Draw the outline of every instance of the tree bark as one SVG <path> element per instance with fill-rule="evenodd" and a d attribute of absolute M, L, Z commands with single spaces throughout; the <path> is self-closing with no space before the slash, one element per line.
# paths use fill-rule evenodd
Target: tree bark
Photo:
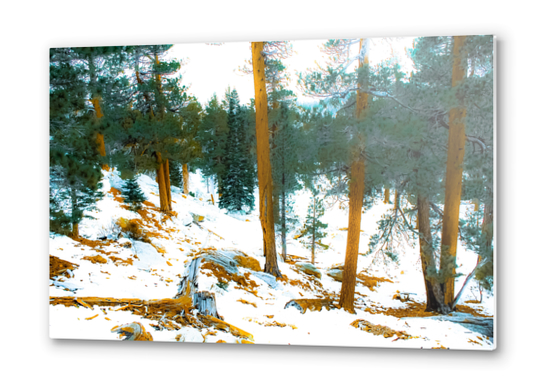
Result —
<path fill-rule="evenodd" d="M 278 277 L 282 277 L 278 267 L 275 240 L 273 205 L 272 198 L 273 192 L 269 140 L 268 113 L 268 107 L 265 78 L 265 65 L 263 53 L 263 42 L 254 42 L 251 44 L 254 84 L 255 92 L 256 126 L 257 162 L 257 166 L 259 193 L 259 202 L 260 220 L 263 232 L 264 254 L 266 260 L 264 271 Z"/>
<path fill-rule="evenodd" d="M 390 193 L 389 188 L 385 188 L 384 197 L 384 202 L 385 204 L 389 204 Z"/>
<path fill-rule="evenodd" d="M 185 194 L 189 194 L 189 175 L 188 164 L 184 163 L 185 164 L 182 164 L 183 186 L 183 193 Z"/>
<path fill-rule="evenodd" d="M 74 212 L 76 212 L 77 206 L 77 195 L 74 189 L 72 187 L 71 193 L 72 213 L 72 237 L 75 239 L 79 238 L 79 224 L 78 220 L 76 223 L 74 216 Z"/>
<path fill-rule="evenodd" d="M 350 312 L 354 312 L 354 299 L 356 280 L 360 233 L 361 213 L 363 202 L 365 167 L 364 160 L 357 160 L 351 167 L 351 176 L 349 196 L 349 215 L 346 253 L 340 297 L 339 306 L 344 309 Z"/>
<path fill-rule="evenodd" d="M 359 154 L 360 148 L 353 150 L 357 153 L 350 168 L 351 174 L 349 197 L 349 215 L 347 239 L 343 277 L 339 302 L 339 306 L 349 312 L 355 312 L 354 307 L 354 300 L 356 281 L 359 246 L 361 215 L 364 195 L 365 169 L 365 165 L 364 158 Z M 362 93 L 358 90 L 356 102 L 356 119 L 362 119 L 362 112 L 368 107 L 368 97 L 367 93 Z M 360 58 L 359 66 L 367 65 L 369 61 L 367 49 L 362 61 Z M 367 39 L 361 39 L 360 44 L 360 52 L 362 52 L 364 43 L 368 43 Z"/>
<path fill-rule="evenodd" d="M 491 198 L 484 205 L 484 214 L 482 226 L 482 233 L 485 239 L 485 244 L 484 244 L 487 249 L 490 249 L 493 241 L 493 204 L 492 191 L 490 191 Z"/>
<path fill-rule="evenodd" d="M 284 189 L 284 173 L 282 176 L 283 183 L 283 187 L 281 203 L 281 214 L 282 218 L 281 223 L 281 232 L 282 254 L 282 260 L 285 261 L 287 260 L 287 249 L 286 234 L 287 236 L 286 229 L 286 195 Z"/>
<path fill-rule="evenodd" d="M 419 232 L 420 256 L 422 265 L 422 269 L 426 291 L 426 312 L 436 311 L 442 313 L 444 312 L 449 313 L 442 306 L 444 299 L 436 273 L 437 273 L 432 245 L 432 235 L 430 225 L 429 208 L 429 202 L 425 196 L 419 194 L 417 203 L 418 207 L 418 222 Z"/>
<path fill-rule="evenodd" d="M 159 188 L 160 207 L 160 211 L 166 213 L 170 211 L 170 203 L 168 197 L 165 179 L 165 172 L 164 167 L 165 169 L 164 163 L 162 160 L 161 154 L 158 152 L 156 155 L 158 165 L 157 168 L 157 181 Z"/>
<path fill-rule="evenodd" d="M 445 203 L 443 216 L 442 243 L 440 266 L 441 273 L 444 280 L 442 288 L 444 293 L 445 305 L 452 306 L 454 301 L 455 291 L 456 258 L 460 204 L 461 198 L 463 163 L 465 148 L 465 122 L 466 110 L 463 105 L 450 110 L 449 122 L 449 133 L 445 188 Z M 453 52 L 454 57 L 452 75 L 452 88 L 456 87 L 463 79 L 465 75 L 465 70 L 461 64 L 462 52 L 465 41 L 465 36 L 455 36 Z"/>
<path fill-rule="evenodd" d="M 311 262 L 314 266 L 315 262 L 315 247 L 316 217 L 316 202 L 313 198 L 313 210 L 312 227 L 311 236 L 312 234 L 311 249 Z"/>
<path fill-rule="evenodd" d="M 168 200 L 168 206 L 169 210 L 172 210 L 172 204 L 171 189 L 170 178 L 169 165 L 169 161 L 167 158 L 164 163 L 164 174 L 165 184 Z"/>
<path fill-rule="evenodd" d="M 108 171 L 109 167 L 106 162 L 106 154 L 104 136 L 102 133 L 98 132 L 96 136 L 96 143 L 98 147 L 99 153 L 103 158 L 102 169 Z M 91 101 L 94 107 L 96 114 L 96 119 L 99 120 L 104 116 L 102 110 L 101 111 L 100 98 L 95 96 Z"/>

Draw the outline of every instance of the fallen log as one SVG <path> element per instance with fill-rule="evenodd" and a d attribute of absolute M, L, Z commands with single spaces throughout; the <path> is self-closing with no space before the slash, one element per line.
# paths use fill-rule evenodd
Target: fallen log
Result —
<path fill-rule="evenodd" d="M 208 327 L 214 327 L 217 329 L 231 334 L 242 339 L 254 341 L 253 339 L 253 335 L 224 321 L 212 316 L 203 316 L 199 319 Z"/>
<path fill-rule="evenodd" d="M 102 307 L 120 307 L 116 310 L 121 310 L 130 311 L 137 315 L 153 319 L 158 319 L 165 315 L 167 318 L 172 318 L 178 315 L 183 316 L 191 311 L 192 305 L 191 297 L 183 296 L 178 298 L 172 299 L 143 300 L 139 299 L 122 299 L 94 297 L 50 297 L 50 305 L 63 305 L 67 307 L 74 306 L 76 307 L 81 306 L 91 309 L 95 306 Z"/>
<path fill-rule="evenodd" d="M 146 331 L 142 324 L 138 322 L 135 322 L 127 324 L 113 327 L 111 331 L 113 333 L 117 333 L 121 336 L 118 337 L 124 337 L 124 341 L 128 340 L 137 341 L 153 341 L 152 335 Z"/>

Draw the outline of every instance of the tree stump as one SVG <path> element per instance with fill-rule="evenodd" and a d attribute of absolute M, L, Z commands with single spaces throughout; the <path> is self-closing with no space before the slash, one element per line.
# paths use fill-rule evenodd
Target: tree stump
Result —
<path fill-rule="evenodd" d="M 193 307 L 198 310 L 202 314 L 212 316 L 219 319 L 224 319 L 217 313 L 216 300 L 215 296 L 212 292 L 198 290 L 198 275 L 201 263 L 205 257 L 199 257 L 192 260 L 185 275 L 180 282 L 178 294 L 174 298 L 179 298 L 184 296 L 188 296 L 192 299 Z"/>

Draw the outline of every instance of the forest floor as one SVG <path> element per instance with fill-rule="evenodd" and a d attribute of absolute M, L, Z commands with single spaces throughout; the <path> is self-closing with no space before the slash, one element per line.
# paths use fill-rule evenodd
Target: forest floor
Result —
<path fill-rule="evenodd" d="M 113 172 L 106 172 L 103 186 L 105 197 L 91 214 L 96 219 L 85 219 L 80 225 L 80 239 L 50 233 L 50 291 L 49 332 L 51 338 L 70 339 L 118 340 L 133 334 L 140 325 L 145 331 L 140 338 L 155 341 L 294 345 L 460 349 L 465 350 L 494 350 L 495 346 L 493 335 L 476 326 L 493 320 L 495 298 L 485 293 L 482 301 L 473 281 L 463 296 L 455 313 L 445 316 L 424 312 L 425 294 L 417 241 L 410 244 L 402 239 L 402 251 L 397 263 L 382 257 L 359 256 L 355 315 L 337 308 L 340 287 L 340 270 L 346 246 L 347 211 L 336 206 L 327 210 L 322 220 L 329 225 L 324 243 L 329 249 L 318 249 L 314 270 L 310 265 L 310 252 L 295 238 L 302 226 L 288 236 L 288 261 L 278 261 L 283 278 L 276 279 L 263 272 L 262 233 L 257 211 L 247 215 L 227 213 L 214 205 L 201 176 L 191 173 L 191 190 L 196 196 L 184 195 L 177 187 L 172 187 L 173 214 L 165 217 L 159 213 L 158 184 L 149 176 L 140 176 L 138 181 L 148 200 L 138 213 L 130 211 L 119 194 L 123 181 Z M 198 273 L 199 290 L 214 293 L 217 311 L 222 320 L 199 314 L 182 298 L 175 299 L 182 278 L 187 275 L 190 262 L 199 256 L 203 260 Z M 370 236 L 377 232 L 377 222 L 393 205 L 379 202 L 362 215 L 360 253 L 366 252 Z M 460 245 L 458 252 L 458 272 L 468 275 L 475 265 L 477 256 Z M 300 194 L 296 200 L 296 211 L 304 218 L 308 201 L 308 195 Z M 463 283 L 463 276 L 455 281 L 458 290 Z M 463 205 L 463 213 L 470 208 Z"/>

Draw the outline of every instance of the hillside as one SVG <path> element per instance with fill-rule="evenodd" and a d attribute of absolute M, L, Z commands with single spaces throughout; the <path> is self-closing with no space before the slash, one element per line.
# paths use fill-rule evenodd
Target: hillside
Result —
<path fill-rule="evenodd" d="M 494 340 L 484 328 L 494 315 L 494 298 L 485 296 L 481 304 L 474 303 L 477 298 L 467 289 L 455 314 L 444 316 L 423 312 L 425 294 L 417 244 L 404 244 L 398 263 L 370 256 L 359 256 L 355 315 L 336 308 L 341 286 L 340 279 L 346 241 L 347 211 L 335 206 L 327 211 L 323 219 L 329 226 L 323 243 L 329 245 L 329 249 L 317 251 L 315 269 L 309 265 L 310 252 L 291 234 L 288 241 L 288 261 L 278 261 L 283 278 L 277 279 L 263 272 L 262 232 L 257 212 L 247 215 L 229 214 L 212 203 L 211 196 L 199 175 L 191 173 L 191 188 L 195 196 L 182 194 L 180 189 L 172 187 L 173 214 L 164 218 L 159 211 L 158 185 L 149 176 L 141 175 L 138 181 L 147 199 L 139 213 L 128 211 L 119 192 L 123 183 L 115 172 L 104 172 L 103 189 L 105 196 L 90 214 L 96 219 L 84 219 L 79 226 L 81 238 L 77 239 L 50 233 L 50 337 L 68 339 L 118 340 L 138 330 L 137 322 L 154 341 L 185 342 L 270 344 L 491 350 L 495 348 Z M 197 291 L 214 294 L 217 313 L 222 319 L 202 315 L 179 293 L 191 270 L 197 277 Z M 362 215 L 360 252 L 366 252 L 370 236 L 376 232 L 378 219 L 392 206 L 379 202 Z M 459 272 L 468 274 L 476 263 L 477 256 L 460 247 L 458 253 Z M 299 193 L 295 206 L 302 218 L 308 204 L 308 196 Z M 456 286 L 460 288 L 465 277 L 460 277 Z"/>

